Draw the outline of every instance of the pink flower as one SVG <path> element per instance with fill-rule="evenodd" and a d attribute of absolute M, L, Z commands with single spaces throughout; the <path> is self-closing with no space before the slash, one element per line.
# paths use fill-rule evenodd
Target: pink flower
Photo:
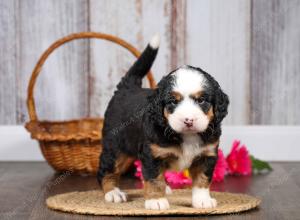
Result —
<path fill-rule="evenodd" d="M 218 159 L 214 170 L 213 177 L 213 181 L 216 182 L 220 182 L 224 180 L 225 175 L 228 168 L 228 166 L 223 153 L 221 149 L 219 149 L 218 152 Z"/>
<path fill-rule="evenodd" d="M 136 167 L 136 171 L 135 176 L 139 178 L 141 180 L 143 180 L 142 169 L 142 164 L 140 160 L 136 160 L 134 163 L 135 167 Z"/>
<path fill-rule="evenodd" d="M 164 174 L 165 179 L 168 184 L 173 188 L 179 188 L 185 185 L 190 185 L 192 184 L 192 180 L 187 176 L 186 176 L 184 172 L 168 171 L 167 170 Z"/>
<path fill-rule="evenodd" d="M 185 185 L 189 185 L 193 182 L 191 180 L 186 173 L 182 172 L 170 171 L 166 171 L 164 174 L 164 175 L 166 182 L 172 186 L 172 188 L 179 188 Z M 134 164 L 136 168 L 135 176 L 139 178 L 141 180 L 143 180 L 142 169 L 142 164 L 140 160 L 136 160 L 134 163 Z"/>
<path fill-rule="evenodd" d="M 252 166 L 250 157 L 248 151 L 244 145 L 240 146 L 240 141 L 236 140 L 233 143 L 231 151 L 229 155 L 227 156 L 226 161 L 227 161 L 229 174 L 249 175 L 252 173 Z"/>

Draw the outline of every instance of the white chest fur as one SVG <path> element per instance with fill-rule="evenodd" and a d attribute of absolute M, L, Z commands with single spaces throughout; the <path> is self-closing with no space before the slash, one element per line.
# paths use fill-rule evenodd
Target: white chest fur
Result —
<path fill-rule="evenodd" d="M 189 168 L 192 162 L 195 157 L 200 155 L 202 148 L 201 150 L 202 141 L 200 137 L 196 134 L 189 134 L 183 136 L 183 142 L 181 145 L 182 153 L 178 159 L 178 168 L 181 170 L 188 168 Z"/>

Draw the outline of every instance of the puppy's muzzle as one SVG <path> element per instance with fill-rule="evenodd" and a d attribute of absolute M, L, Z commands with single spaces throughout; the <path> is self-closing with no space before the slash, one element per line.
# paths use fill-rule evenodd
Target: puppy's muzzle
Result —
<path fill-rule="evenodd" d="M 186 126 L 186 127 L 190 128 L 194 126 L 193 125 L 194 119 L 190 118 L 185 118 L 184 123 Z"/>

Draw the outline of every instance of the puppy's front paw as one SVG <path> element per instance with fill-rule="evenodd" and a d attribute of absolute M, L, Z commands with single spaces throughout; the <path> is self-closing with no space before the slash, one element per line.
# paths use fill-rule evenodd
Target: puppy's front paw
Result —
<path fill-rule="evenodd" d="M 193 200 L 192 205 L 195 208 L 215 208 L 217 205 L 217 201 L 213 198 L 209 197 L 211 198 L 201 198 L 197 200 Z"/>
<path fill-rule="evenodd" d="M 160 199 L 155 199 L 145 200 L 145 207 L 146 209 L 155 210 L 165 210 L 170 208 L 168 200 L 165 198 L 158 198 Z"/>
<path fill-rule="evenodd" d="M 217 206 L 217 202 L 213 197 L 212 199 L 209 193 L 209 189 L 203 188 L 193 188 L 192 199 L 192 206 L 195 208 L 214 208 Z"/>
<path fill-rule="evenodd" d="M 107 202 L 111 202 L 118 203 L 125 202 L 127 201 L 127 197 L 125 193 L 119 190 L 121 189 L 118 188 L 114 188 L 114 189 L 110 191 L 105 194 L 105 199 Z"/>

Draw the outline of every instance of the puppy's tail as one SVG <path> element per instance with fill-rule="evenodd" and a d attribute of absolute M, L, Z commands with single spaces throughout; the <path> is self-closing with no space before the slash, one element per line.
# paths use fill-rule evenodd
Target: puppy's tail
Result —
<path fill-rule="evenodd" d="M 147 74 L 151 67 L 156 57 L 158 51 L 160 40 L 159 35 L 157 34 L 153 36 L 153 37 L 141 55 L 133 65 L 122 79 L 120 83 L 116 86 L 118 90 L 123 89 L 127 89 L 135 87 L 137 87 L 141 88 L 142 84 L 142 80 L 145 75 Z"/>

